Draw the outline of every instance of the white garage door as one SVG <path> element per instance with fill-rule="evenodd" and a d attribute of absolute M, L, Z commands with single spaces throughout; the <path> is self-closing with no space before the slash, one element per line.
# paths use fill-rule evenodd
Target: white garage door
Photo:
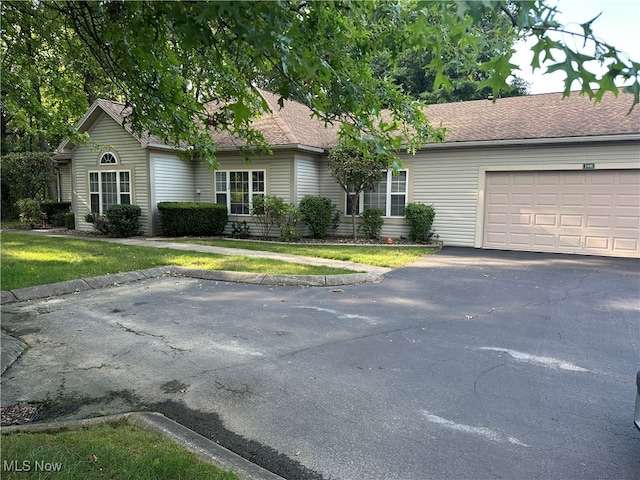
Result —
<path fill-rule="evenodd" d="M 486 184 L 483 248 L 601 255 L 627 257 L 640 257 L 640 170 L 595 170 L 589 171 L 509 172 L 487 172 Z"/>

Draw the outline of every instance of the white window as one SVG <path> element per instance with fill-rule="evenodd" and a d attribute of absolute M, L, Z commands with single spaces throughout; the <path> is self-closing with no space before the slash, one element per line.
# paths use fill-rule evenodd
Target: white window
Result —
<path fill-rule="evenodd" d="M 99 163 L 101 165 L 115 165 L 119 162 L 117 162 L 117 158 L 115 154 L 111 152 L 106 152 L 101 155 Z"/>
<path fill-rule="evenodd" d="M 247 171 L 215 171 L 215 179 L 216 203 L 227 205 L 229 214 L 246 215 L 250 215 L 250 210 L 254 197 L 260 195 L 265 195 L 265 171 L 261 170 L 251 170 Z"/>
<path fill-rule="evenodd" d="M 91 212 L 95 213 L 104 214 L 110 206 L 117 204 L 131 204 L 131 176 L 130 171 L 94 171 L 89 173 L 89 189 L 91 208 Z"/>
<path fill-rule="evenodd" d="M 407 195 L 407 170 L 400 170 L 395 173 L 390 169 L 383 176 L 377 186 L 373 189 L 365 189 L 365 191 L 360 193 L 360 197 L 358 202 L 360 214 L 368 208 L 376 207 L 382 209 L 384 217 L 404 217 L 404 213 Z M 346 210 L 346 214 L 350 215 L 352 206 L 351 195 L 347 195 Z"/>

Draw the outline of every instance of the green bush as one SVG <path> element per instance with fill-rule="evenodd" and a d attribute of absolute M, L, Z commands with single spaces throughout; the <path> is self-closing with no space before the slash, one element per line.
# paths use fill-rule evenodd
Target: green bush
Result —
<path fill-rule="evenodd" d="M 121 238 L 140 234 L 140 225 L 139 218 L 141 214 L 141 209 L 138 205 L 121 204 L 113 205 L 107 209 L 105 217 L 108 225 L 108 235 Z"/>
<path fill-rule="evenodd" d="M 32 229 L 34 225 L 39 225 L 41 222 L 41 216 L 42 212 L 40 202 L 34 199 L 28 198 L 24 198 L 17 201 L 16 205 L 19 211 L 19 217 L 21 222 L 29 224 Z"/>
<path fill-rule="evenodd" d="M 372 239 L 378 239 L 380 236 L 380 234 L 384 221 L 382 217 L 384 212 L 379 208 L 372 207 L 366 209 L 362 214 L 363 224 L 362 222 L 361 228 L 367 238 Z"/>
<path fill-rule="evenodd" d="M 426 242 L 430 241 L 434 233 L 432 229 L 432 226 L 435 215 L 435 211 L 432 206 L 418 203 L 408 203 L 405 208 L 405 216 L 409 223 L 410 227 L 410 231 L 409 236 L 413 241 Z"/>
<path fill-rule="evenodd" d="M 51 216 L 48 216 L 48 221 L 55 227 L 64 227 L 65 225 L 65 219 L 66 213 L 56 213 Z"/>
<path fill-rule="evenodd" d="M 99 232 L 105 235 L 110 235 L 110 229 L 109 224 L 106 218 L 106 216 L 97 214 L 92 214 L 93 221 L 89 223 L 94 223 L 94 228 Z"/>
<path fill-rule="evenodd" d="M 73 212 L 66 212 L 64 216 L 64 226 L 68 229 L 75 229 L 75 216 Z"/>
<path fill-rule="evenodd" d="M 65 214 L 71 210 L 71 202 L 52 202 L 48 201 L 46 202 L 42 202 L 41 205 L 42 212 L 46 213 L 49 219 L 52 219 L 55 215 L 60 214 Z"/>
<path fill-rule="evenodd" d="M 339 223 L 340 213 L 336 206 L 329 198 L 317 196 L 311 196 L 307 195 L 300 201 L 299 208 L 301 221 L 304 222 L 311 231 L 313 238 L 322 238 L 326 236 L 327 230 L 331 227 L 336 230 Z"/>
<path fill-rule="evenodd" d="M 285 242 L 291 242 L 299 239 L 300 237 L 297 226 L 300 221 L 300 216 L 299 209 L 294 205 L 290 203 L 285 204 L 285 209 L 283 217 L 279 224 L 280 235 L 279 240 Z"/>
<path fill-rule="evenodd" d="M 250 228 L 246 221 L 241 222 L 232 222 L 232 228 L 231 237 L 239 239 L 245 239 L 250 237 Z"/>
<path fill-rule="evenodd" d="M 259 196 L 254 196 L 250 212 L 254 218 L 260 229 L 261 236 L 265 238 L 270 237 L 273 229 L 278 228 L 284 220 L 287 213 L 287 205 L 282 198 L 272 195 L 261 195 Z"/>
<path fill-rule="evenodd" d="M 163 234 L 167 236 L 185 236 L 189 235 L 200 236 L 216 236 L 222 234 L 228 221 L 228 214 L 226 205 L 210 203 L 180 202 L 160 202 L 157 206 L 159 213 Z"/>

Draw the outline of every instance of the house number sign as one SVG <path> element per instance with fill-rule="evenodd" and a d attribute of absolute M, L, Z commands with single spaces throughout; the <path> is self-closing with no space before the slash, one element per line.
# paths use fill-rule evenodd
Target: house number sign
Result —
<path fill-rule="evenodd" d="M 594 170 L 595 168 L 595 163 L 583 163 L 583 170 Z"/>

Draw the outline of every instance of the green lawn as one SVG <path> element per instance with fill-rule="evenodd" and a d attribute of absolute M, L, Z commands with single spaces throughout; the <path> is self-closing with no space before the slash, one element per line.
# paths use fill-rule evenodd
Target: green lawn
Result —
<path fill-rule="evenodd" d="M 267 259 L 188 252 L 172 249 L 129 246 L 102 241 L 68 238 L 39 236 L 16 233 L 2 232 L 0 235 L 1 245 L 0 289 L 6 290 L 53 283 L 68 280 L 143 269 L 159 266 L 174 265 L 204 269 L 251 272 L 269 274 L 318 275 L 354 273 L 345 269 L 297 264 Z"/>
<path fill-rule="evenodd" d="M 158 434 L 127 423 L 115 423 L 91 427 L 87 429 L 50 433 L 22 433 L 2 434 L 2 479 L 54 479 L 77 480 L 109 479 L 118 480 L 140 479 L 239 480 L 232 472 L 226 472 L 213 465 L 198 460 L 195 455 Z"/>
<path fill-rule="evenodd" d="M 420 246 L 410 247 L 404 246 L 400 247 L 376 245 L 357 246 L 347 245 L 285 244 L 281 243 L 232 240 L 166 239 L 166 241 L 186 243 L 252 250 L 258 250 L 331 259 L 355 262 L 370 265 L 391 268 L 398 268 L 413 262 L 426 254 L 433 253 L 436 249 Z"/>

